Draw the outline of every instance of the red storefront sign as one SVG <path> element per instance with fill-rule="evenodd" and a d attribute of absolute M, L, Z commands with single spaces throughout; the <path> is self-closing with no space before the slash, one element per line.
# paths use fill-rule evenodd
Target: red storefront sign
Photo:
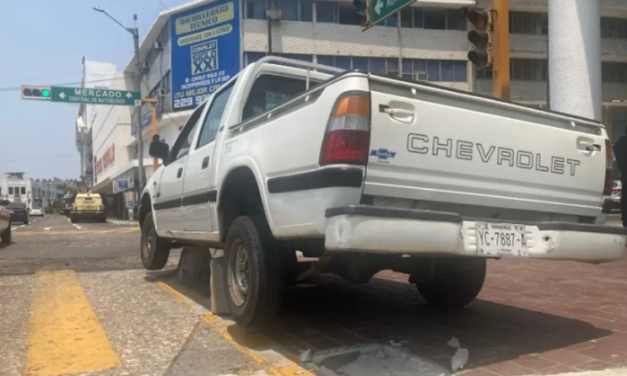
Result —
<path fill-rule="evenodd" d="M 113 144 L 108 148 L 107 148 L 102 157 L 96 160 L 96 174 L 98 175 L 113 163 L 114 163 L 115 159 L 115 144 Z"/>

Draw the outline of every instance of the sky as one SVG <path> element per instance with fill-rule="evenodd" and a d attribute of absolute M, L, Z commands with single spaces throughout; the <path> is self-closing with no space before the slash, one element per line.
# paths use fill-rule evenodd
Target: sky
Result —
<path fill-rule="evenodd" d="M 19 86 L 79 83 L 82 77 L 82 59 L 115 63 L 119 70 L 123 70 L 133 54 L 133 44 L 131 35 L 104 15 L 93 11 L 91 7 L 100 6 L 124 25 L 133 27 L 133 13 L 138 14 L 138 26 L 141 41 L 161 10 L 189 2 L 186 0 L 0 0 L 0 178 L 6 172 L 24 171 L 29 178 L 78 178 L 80 173 L 80 163 L 75 141 L 75 119 L 78 112 L 78 105 L 21 100 Z"/>

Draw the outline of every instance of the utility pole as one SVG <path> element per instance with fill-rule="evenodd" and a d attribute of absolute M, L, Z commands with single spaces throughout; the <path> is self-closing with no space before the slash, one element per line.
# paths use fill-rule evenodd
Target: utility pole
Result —
<path fill-rule="evenodd" d="M 510 57 L 509 30 L 509 7 L 508 0 L 493 0 L 494 11 L 493 12 L 494 35 L 493 50 L 494 57 L 493 66 L 493 93 L 494 97 L 510 101 Z"/>
<path fill-rule="evenodd" d="M 135 92 L 136 91 L 141 93 L 142 69 L 139 50 L 139 32 L 137 26 L 137 15 L 133 14 L 134 26 L 135 27 L 131 28 L 126 27 L 103 9 L 98 7 L 93 7 L 93 10 L 103 14 L 107 16 L 117 24 L 123 28 L 133 36 L 134 49 L 136 68 L 137 71 L 134 77 Z M 141 192 L 145 185 L 146 178 L 145 169 L 143 163 L 143 137 L 141 121 L 141 107 L 136 107 L 134 113 L 135 121 L 138 127 L 137 134 L 138 151 L 139 179 L 139 191 Z"/>
<path fill-rule="evenodd" d="M 144 159 L 143 148 L 144 150 L 143 139 L 143 131 L 141 122 L 142 120 L 141 111 L 141 107 L 136 107 L 134 113 L 135 119 L 138 129 L 137 133 L 138 153 L 139 176 L 140 192 L 144 189 L 146 178 L 145 171 L 143 163 Z M 139 42 L 139 32 L 137 26 L 137 15 L 133 14 L 134 23 L 134 27 L 132 30 L 134 45 L 134 49 L 136 65 L 135 86 L 135 91 L 141 92 L 142 71 L 142 67 L 140 59 Z"/>

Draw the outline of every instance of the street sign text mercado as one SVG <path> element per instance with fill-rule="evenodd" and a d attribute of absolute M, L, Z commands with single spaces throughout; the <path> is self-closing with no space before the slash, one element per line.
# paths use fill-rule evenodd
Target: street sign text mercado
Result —
<path fill-rule="evenodd" d="M 391 15 L 399 11 L 406 6 L 416 1 L 417 0 L 371 0 L 370 4 L 369 25 L 366 27 L 368 28 L 382 21 Z"/>
<path fill-rule="evenodd" d="M 141 97 L 140 92 L 132 91 L 101 89 L 66 87 L 60 87 L 52 86 L 50 100 L 54 102 L 85 104 L 115 105 L 134 106 L 141 106 Z"/>

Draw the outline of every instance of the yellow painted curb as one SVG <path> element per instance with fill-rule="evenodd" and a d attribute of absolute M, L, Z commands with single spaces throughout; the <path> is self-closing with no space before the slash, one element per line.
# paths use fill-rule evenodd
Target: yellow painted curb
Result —
<path fill-rule="evenodd" d="M 298 357 L 295 355 L 284 356 L 271 348 L 283 348 L 279 344 L 261 333 L 237 326 L 234 321 L 223 318 L 212 313 L 205 313 L 201 315 L 202 322 L 223 338 L 236 349 L 251 359 L 269 373 L 275 376 L 315 376 L 315 374 L 301 367 L 297 362 Z M 195 307 L 197 303 L 186 295 L 188 289 L 181 285 L 175 282 L 176 288 L 174 288 L 167 283 L 160 281 L 156 283 L 161 289 L 175 297 L 177 301 L 191 309 Z M 255 350 L 251 347 L 264 348 L 263 352 Z M 195 292 L 189 290 L 190 296 L 198 296 Z M 184 293 L 176 289 L 186 290 Z M 236 336 L 238 340 L 234 340 L 233 336 Z"/>

